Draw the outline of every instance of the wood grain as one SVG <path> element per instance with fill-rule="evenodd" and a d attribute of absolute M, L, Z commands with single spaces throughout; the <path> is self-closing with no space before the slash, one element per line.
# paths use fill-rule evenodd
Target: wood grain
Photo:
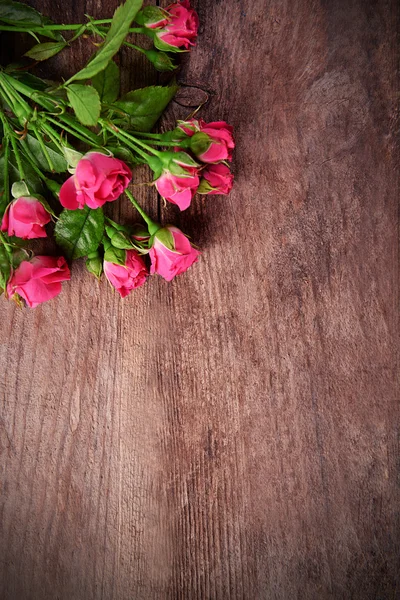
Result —
<path fill-rule="evenodd" d="M 1 453 L 0 597 L 9 600 L 59 600 L 399 599 L 399 467 L 398 312 L 399 290 L 398 219 L 398 41 L 399 17 L 395 0 L 313 0 L 197 1 L 202 28 L 198 46 L 185 60 L 178 78 L 186 87 L 165 118 L 164 127 L 186 114 L 208 95 L 209 101 L 200 114 L 207 120 L 225 119 L 235 126 L 237 145 L 234 161 L 237 185 L 229 197 L 198 198 L 184 214 L 159 202 L 152 188 L 134 188 L 151 213 L 184 229 L 204 249 L 200 262 L 170 285 L 156 278 L 122 302 L 104 281 L 97 286 L 78 262 L 60 297 L 34 310 L 20 310 L 2 300 L 0 449 Z M 35 4 L 57 20 L 76 21 L 86 12 L 98 17 L 111 14 L 118 1 L 61 3 L 41 0 Z M 132 65 L 124 89 L 135 83 L 140 59 L 124 52 L 123 65 Z M 68 75 L 84 57 L 80 45 L 60 67 Z M 158 80 L 150 66 L 139 77 L 139 85 Z M 125 219 L 133 218 L 126 201 L 114 209 Z"/>

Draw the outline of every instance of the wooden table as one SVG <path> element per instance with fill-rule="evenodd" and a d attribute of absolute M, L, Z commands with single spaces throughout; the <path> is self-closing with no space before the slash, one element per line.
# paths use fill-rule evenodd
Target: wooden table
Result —
<path fill-rule="evenodd" d="M 123 302 L 104 280 L 98 286 L 78 261 L 60 297 L 34 310 L 21 310 L 1 299 L 0 449 L 1 453 L 0 598 L 6 600 L 64 600 L 399 599 L 399 478 L 398 309 L 399 296 L 397 107 L 399 98 L 398 45 L 399 14 L 394 0 L 239 0 L 199 0 L 195 4 L 202 23 L 197 47 L 184 61 L 178 79 L 185 87 L 163 124 L 188 115 L 196 104 L 210 98 L 200 115 L 207 120 L 225 119 L 235 126 L 237 148 L 234 159 L 236 186 L 230 197 L 199 197 L 184 214 L 158 200 L 154 188 L 140 186 L 133 189 L 150 213 L 183 228 L 204 251 L 199 263 L 171 284 L 155 277 Z M 118 0 L 57 3 L 37 0 L 34 5 L 59 22 L 77 22 L 85 12 L 101 19 L 112 14 Z M 137 74 L 142 58 L 128 50 L 122 56 L 125 89 L 161 80 L 150 65 Z M 85 41 L 54 61 L 65 77 L 81 65 L 90 50 Z M 126 200 L 113 207 L 114 215 L 128 222 L 134 216 Z M 141 170 L 135 182 L 149 181 L 149 173 Z"/>

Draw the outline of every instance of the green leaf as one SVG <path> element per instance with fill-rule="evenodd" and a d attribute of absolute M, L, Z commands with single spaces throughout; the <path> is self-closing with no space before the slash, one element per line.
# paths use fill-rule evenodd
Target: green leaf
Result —
<path fill-rule="evenodd" d="M 57 244 L 62 248 L 68 258 L 72 259 L 76 259 L 96 251 L 102 239 L 104 231 L 104 214 L 102 208 L 92 209 L 86 206 L 83 209 L 71 210 L 64 209 L 61 213 L 55 227 L 55 235 Z"/>
<path fill-rule="evenodd" d="M 81 123 L 87 126 L 95 126 L 100 116 L 101 105 L 99 95 L 97 91 L 94 87 L 88 85 L 72 84 L 66 88 L 68 99 L 77 117 Z"/>
<path fill-rule="evenodd" d="M 12 70 L 11 69 L 8 71 L 9 67 L 11 67 L 14 65 L 9 65 L 6 70 L 8 72 L 12 75 L 13 78 L 34 90 L 42 91 L 46 90 L 50 85 L 38 77 L 24 71 Z"/>
<path fill-rule="evenodd" d="M 33 25 L 39 26 L 42 25 L 42 15 L 34 9 L 22 3 L 5 0 L 0 0 L 0 21 L 9 24 L 18 26 Z"/>
<path fill-rule="evenodd" d="M 145 132 L 150 131 L 180 87 L 176 83 L 169 86 L 152 86 L 132 91 L 124 96 L 118 101 L 114 103 L 114 106 L 123 111 L 130 116 L 129 123 L 132 130 Z"/>
<path fill-rule="evenodd" d="M 36 61 L 41 61 L 46 60 L 51 57 L 55 55 L 65 48 L 66 44 L 62 42 L 46 42 L 44 43 L 40 43 L 32 47 L 29 51 L 24 55 Z"/>
<path fill-rule="evenodd" d="M 92 78 L 92 84 L 99 94 L 101 102 L 108 104 L 112 103 L 118 98 L 120 85 L 120 74 L 118 65 L 112 60 L 105 69 Z"/>
<path fill-rule="evenodd" d="M 86 79 L 90 79 L 99 72 L 106 68 L 111 59 L 118 51 L 128 33 L 131 23 L 142 5 L 142 0 L 127 0 L 124 4 L 119 6 L 116 10 L 113 17 L 110 28 L 102 46 L 86 66 L 72 77 L 69 81 Z"/>
<path fill-rule="evenodd" d="M 44 171 L 50 172 L 50 170 L 48 162 L 37 139 L 31 135 L 28 134 L 22 144 L 27 146 L 30 153 L 34 158 L 39 168 Z M 43 140 L 45 146 L 54 167 L 54 172 L 59 173 L 66 172 L 68 169 L 68 164 L 64 157 L 55 145 L 51 142 L 46 142 Z"/>

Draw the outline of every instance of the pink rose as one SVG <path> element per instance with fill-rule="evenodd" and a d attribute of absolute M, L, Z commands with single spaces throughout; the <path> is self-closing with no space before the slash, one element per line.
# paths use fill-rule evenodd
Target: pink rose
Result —
<path fill-rule="evenodd" d="M 224 164 L 221 163 L 217 164 L 211 164 L 206 167 L 202 173 L 203 176 L 198 189 L 198 193 L 212 195 L 222 194 L 226 195 L 230 193 L 233 185 L 233 181 L 234 177 L 229 168 L 229 167 Z"/>
<path fill-rule="evenodd" d="M 64 257 L 36 256 L 31 261 L 23 261 L 13 273 L 7 285 L 7 293 L 10 298 L 16 293 L 23 298 L 29 307 L 34 308 L 39 304 L 55 297 L 61 292 L 61 282 L 70 279 L 70 272 Z"/>
<path fill-rule="evenodd" d="M 149 252 L 151 260 L 151 274 L 157 273 L 169 282 L 176 276 L 186 271 L 197 259 L 201 252 L 192 247 L 187 237 L 178 228 L 171 226 L 166 226 L 156 232 L 152 246 Z"/>
<path fill-rule="evenodd" d="M 118 291 L 122 298 L 126 297 L 132 290 L 144 284 L 148 275 L 148 271 L 143 260 L 135 250 L 126 250 L 125 264 L 123 265 L 118 264 L 104 260 L 104 271 L 108 280 L 114 288 Z"/>
<path fill-rule="evenodd" d="M 181 168 L 181 174 L 174 174 L 169 171 L 164 171 L 160 177 L 155 182 L 156 187 L 161 196 L 170 202 L 177 205 L 181 211 L 188 208 L 194 195 L 196 192 L 200 182 L 196 168 L 191 167 Z"/>
<path fill-rule="evenodd" d="M 1 231 L 5 232 L 10 236 L 16 236 L 24 239 L 43 238 L 47 236 L 44 226 L 51 221 L 50 215 L 39 200 L 34 197 L 28 196 L 26 197 L 20 197 L 9 204 L 2 219 L 1 227 Z"/>
<path fill-rule="evenodd" d="M 193 119 L 186 122 L 181 122 L 178 127 L 182 131 L 191 138 L 191 149 L 196 156 L 202 161 L 206 163 L 213 163 L 232 159 L 232 152 L 235 146 L 233 135 L 233 128 L 224 121 L 206 123 L 202 120 L 197 120 Z"/>
<path fill-rule="evenodd" d="M 187 49 L 191 46 L 195 45 L 199 23 L 198 15 L 194 10 L 190 8 L 190 3 L 186 0 L 185 1 L 171 4 L 166 10 L 169 15 L 168 23 L 160 30 L 156 32 L 154 39 L 154 43 L 157 48 L 161 50 L 174 51 L 182 48 Z"/>
<path fill-rule="evenodd" d="M 73 210 L 87 206 L 94 209 L 102 206 L 107 202 L 114 201 L 122 194 L 129 184 L 132 177 L 131 171 L 127 165 L 119 159 L 108 156 L 98 152 L 89 152 L 79 161 L 74 175 L 65 181 L 60 190 L 59 198 L 62 205 L 69 210 Z"/>

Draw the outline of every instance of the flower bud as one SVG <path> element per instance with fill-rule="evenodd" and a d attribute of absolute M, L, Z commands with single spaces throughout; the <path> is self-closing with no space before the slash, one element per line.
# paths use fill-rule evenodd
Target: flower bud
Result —
<path fill-rule="evenodd" d="M 154 66 L 159 72 L 167 72 L 175 70 L 177 67 L 172 60 L 169 55 L 165 52 L 153 49 L 151 50 L 145 50 L 144 53 L 148 59 Z"/>
<path fill-rule="evenodd" d="M 160 275 L 169 282 L 176 276 L 186 271 L 193 263 L 197 261 L 200 252 L 192 247 L 186 235 L 176 227 L 172 226 L 167 226 L 158 230 L 154 236 L 152 246 L 150 249 L 151 267 L 150 274 L 156 273 Z"/>
<path fill-rule="evenodd" d="M 8 205 L 3 217 L 0 228 L 1 232 L 5 232 L 10 236 L 16 236 L 25 239 L 43 238 L 47 236 L 45 229 L 45 225 L 50 222 L 51 216 L 43 204 L 39 199 L 32 196 L 21 196 L 14 200 Z"/>
<path fill-rule="evenodd" d="M 234 177 L 228 166 L 222 163 L 210 164 L 202 171 L 202 177 L 197 193 L 202 194 L 215 195 L 220 194 L 227 195 L 231 191 L 233 184 L 233 179 Z"/>
<path fill-rule="evenodd" d="M 104 271 L 107 278 L 110 283 L 118 292 L 122 298 L 126 297 L 132 290 L 144 284 L 148 275 L 148 271 L 142 257 L 134 250 L 119 250 L 111 247 L 105 252 L 104 261 Z"/>

